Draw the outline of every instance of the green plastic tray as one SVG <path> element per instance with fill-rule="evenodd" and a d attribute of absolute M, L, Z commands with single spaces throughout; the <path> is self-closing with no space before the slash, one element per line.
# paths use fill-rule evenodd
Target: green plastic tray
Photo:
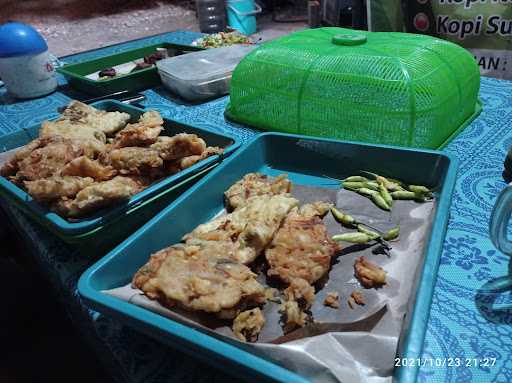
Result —
<path fill-rule="evenodd" d="M 107 80 L 98 81 L 89 79 L 85 76 L 100 70 L 118 65 L 138 59 L 155 52 L 156 48 L 176 49 L 176 55 L 203 49 L 197 47 L 168 43 L 160 43 L 127 51 L 79 63 L 66 65 L 56 70 L 63 75 L 64 75 L 70 85 L 77 90 L 93 95 L 104 95 L 125 90 L 136 91 L 153 87 L 161 83 L 156 66 Z"/>

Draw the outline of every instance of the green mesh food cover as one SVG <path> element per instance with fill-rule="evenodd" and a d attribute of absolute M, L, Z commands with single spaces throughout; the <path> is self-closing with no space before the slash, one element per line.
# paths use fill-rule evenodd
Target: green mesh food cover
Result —
<path fill-rule="evenodd" d="M 478 95 L 480 80 L 479 70 L 471 54 L 455 44 L 427 36 L 401 33 L 359 31 L 339 28 L 321 28 L 297 32 L 264 44 L 244 58 L 234 71 L 231 82 L 230 99 L 226 112 L 228 118 L 260 129 L 367 142 L 426 148 L 438 148 L 476 116 L 480 110 Z"/>

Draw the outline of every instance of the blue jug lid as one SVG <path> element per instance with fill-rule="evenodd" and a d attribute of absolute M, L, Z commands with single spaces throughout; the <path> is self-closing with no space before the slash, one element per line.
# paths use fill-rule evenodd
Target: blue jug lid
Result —
<path fill-rule="evenodd" d="M 0 57 L 4 58 L 7 57 L 23 56 L 23 55 L 40 53 L 46 51 L 48 48 L 47 44 L 43 37 L 31 26 L 17 22 L 10 22 L 0 25 Z"/>

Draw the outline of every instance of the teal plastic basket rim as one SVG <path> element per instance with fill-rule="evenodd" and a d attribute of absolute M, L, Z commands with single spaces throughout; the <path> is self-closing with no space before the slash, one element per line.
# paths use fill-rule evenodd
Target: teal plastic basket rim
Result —
<path fill-rule="evenodd" d="M 475 104 L 475 109 L 473 113 L 437 147 L 423 147 L 405 146 L 396 145 L 405 148 L 415 148 L 425 150 L 440 150 L 447 146 L 453 139 L 457 136 L 472 122 L 479 116 L 483 109 L 483 102 L 478 98 Z M 239 121 L 233 117 L 230 111 L 231 105 L 231 101 L 229 101 L 225 109 L 224 114 L 225 117 L 228 121 L 243 125 L 245 125 L 260 131 L 264 131 L 276 133 L 293 134 L 296 133 L 289 133 L 277 131 L 269 130 L 271 129 L 261 128 L 256 126 L 248 123 Z M 332 139 L 342 140 L 348 142 L 355 142 L 368 144 L 381 145 L 388 145 L 384 144 L 375 142 L 365 141 L 344 140 L 343 138 L 335 138 L 331 138 Z M 330 138 L 311 135 L 308 137 L 325 138 L 329 139 Z"/>

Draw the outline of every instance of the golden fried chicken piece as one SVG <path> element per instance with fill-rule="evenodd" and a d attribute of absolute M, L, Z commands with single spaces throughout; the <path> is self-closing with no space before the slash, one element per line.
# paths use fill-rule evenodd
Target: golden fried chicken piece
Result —
<path fill-rule="evenodd" d="M 354 264 L 355 275 L 362 285 L 367 288 L 378 287 L 386 284 L 386 272 L 380 267 L 372 262 L 367 260 L 364 256 L 359 257 Z"/>
<path fill-rule="evenodd" d="M 348 300 L 348 304 L 351 309 L 353 309 L 356 304 L 359 305 L 365 305 L 364 297 L 361 291 L 357 290 L 354 290 L 351 294 Z"/>
<path fill-rule="evenodd" d="M 243 207 L 229 214 L 221 216 L 207 223 L 200 225 L 194 230 L 183 238 L 188 244 L 199 243 L 206 241 L 226 241 L 235 244 L 236 251 L 234 257 L 240 263 L 247 264 L 253 261 L 269 243 L 289 211 L 298 204 L 298 200 L 287 195 L 254 197 Z"/>
<path fill-rule="evenodd" d="M 162 158 L 167 161 L 171 161 L 185 157 L 191 156 L 200 155 L 206 150 L 206 145 L 205 141 L 194 134 L 181 133 L 171 137 L 165 136 L 158 137 L 155 143 L 151 145 L 151 149 L 157 150 Z"/>
<path fill-rule="evenodd" d="M 16 174 L 17 181 L 26 180 L 35 180 L 52 176 L 58 174 L 63 166 L 72 160 L 83 155 L 83 149 L 75 141 L 56 136 L 52 136 L 40 141 L 44 146 L 39 146 L 21 161 L 17 163 L 18 171 Z"/>
<path fill-rule="evenodd" d="M 135 275 L 132 282 L 133 286 L 141 290 L 151 299 L 155 299 L 165 306 L 170 307 L 177 305 L 186 309 L 214 313 L 223 318 L 233 318 L 242 310 L 249 306 L 259 305 L 265 303 L 265 288 L 255 280 L 256 275 L 247 267 L 238 263 L 231 259 L 218 257 L 211 258 L 197 251 L 197 247 L 179 244 L 164 249 L 152 255 L 149 261 Z"/>
<path fill-rule="evenodd" d="M 163 119 L 157 111 L 148 111 L 142 115 L 137 123 L 133 124 L 129 124 L 123 129 L 116 134 L 113 146 L 117 148 L 135 146 L 147 146 L 156 142 L 159 135 L 163 129 Z"/>
<path fill-rule="evenodd" d="M 91 177 L 97 181 L 102 181 L 107 180 L 113 178 L 116 174 L 116 170 L 109 166 L 105 166 L 100 164 L 98 160 L 92 160 L 88 157 L 82 156 L 73 160 L 65 165 L 61 171 L 61 176 L 70 176 Z"/>
<path fill-rule="evenodd" d="M 24 185 L 30 195 L 35 199 L 39 201 L 49 201 L 61 198 L 62 197 L 73 198 L 81 190 L 88 186 L 92 185 L 95 181 L 89 177 L 67 176 L 52 176 L 52 177 L 40 179 L 33 181 L 25 181 Z"/>
<path fill-rule="evenodd" d="M 78 101 L 71 101 L 70 103 L 62 113 L 61 119 L 65 119 L 70 121 L 87 125 L 102 132 L 108 136 L 112 135 L 126 126 L 130 119 L 130 114 L 116 111 L 112 112 L 102 111 Z"/>
<path fill-rule="evenodd" d="M 241 312 L 234 320 L 232 329 L 235 336 L 240 340 L 245 342 L 247 341 L 252 342 L 256 341 L 261 330 L 265 324 L 265 319 L 262 312 L 260 308 L 254 308 L 254 309 Z"/>
<path fill-rule="evenodd" d="M 79 191 L 74 199 L 63 199 L 52 205 L 52 209 L 56 211 L 57 213 L 67 217 L 81 217 L 101 208 L 112 205 L 121 201 L 126 200 L 137 193 L 142 190 L 138 182 L 128 177 L 116 176 L 111 180 L 95 183 Z"/>
<path fill-rule="evenodd" d="M 283 174 L 275 178 L 271 178 L 266 175 L 258 173 L 248 173 L 240 180 L 231 186 L 225 193 L 225 197 L 228 207 L 233 210 L 244 205 L 248 198 L 255 196 L 273 195 L 289 193 L 292 187 L 291 182 L 287 179 L 287 175 Z"/>
<path fill-rule="evenodd" d="M 91 157 L 93 157 L 105 150 L 106 137 L 103 132 L 84 123 L 71 121 L 66 119 L 59 119 L 54 121 L 44 121 L 41 126 L 39 133 L 40 137 L 47 137 L 57 135 L 65 138 L 77 140 L 84 149 L 84 154 Z"/>
<path fill-rule="evenodd" d="M 275 235 L 270 245 L 265 252 L 266 259 L 270 267 L 266 275 L 276 277 L 289 284 L 295 279 L 302 279 L 311 285 L 328 272 L 331 263 L 331 259 L 339 249 L 339 245 L 331 239 L 324 224 L 320 218 L 328 212 L 331 205 L 323 202 L 316 202 L 293 209 L 286 218 L 282 226 Z"/>
<path fill-rule="evenodd" d="M 141 147 L 124 147 L 119 149 L 115 149 L 102 155 L 100 159 L 103 164 L 111 166 L 121 174 L 146 175 L 156 178 L 162 175 L 163 169 L 163 161 L 160 157 L 157 151 L 149 148 Z"/>
<path fill-rule="evenodd" d="M 323 304 L 326 306 L 328 306 L 336 309 L 339 308 L 339 294 L 336 292 L 328 292 L 324 300 Z"/>

